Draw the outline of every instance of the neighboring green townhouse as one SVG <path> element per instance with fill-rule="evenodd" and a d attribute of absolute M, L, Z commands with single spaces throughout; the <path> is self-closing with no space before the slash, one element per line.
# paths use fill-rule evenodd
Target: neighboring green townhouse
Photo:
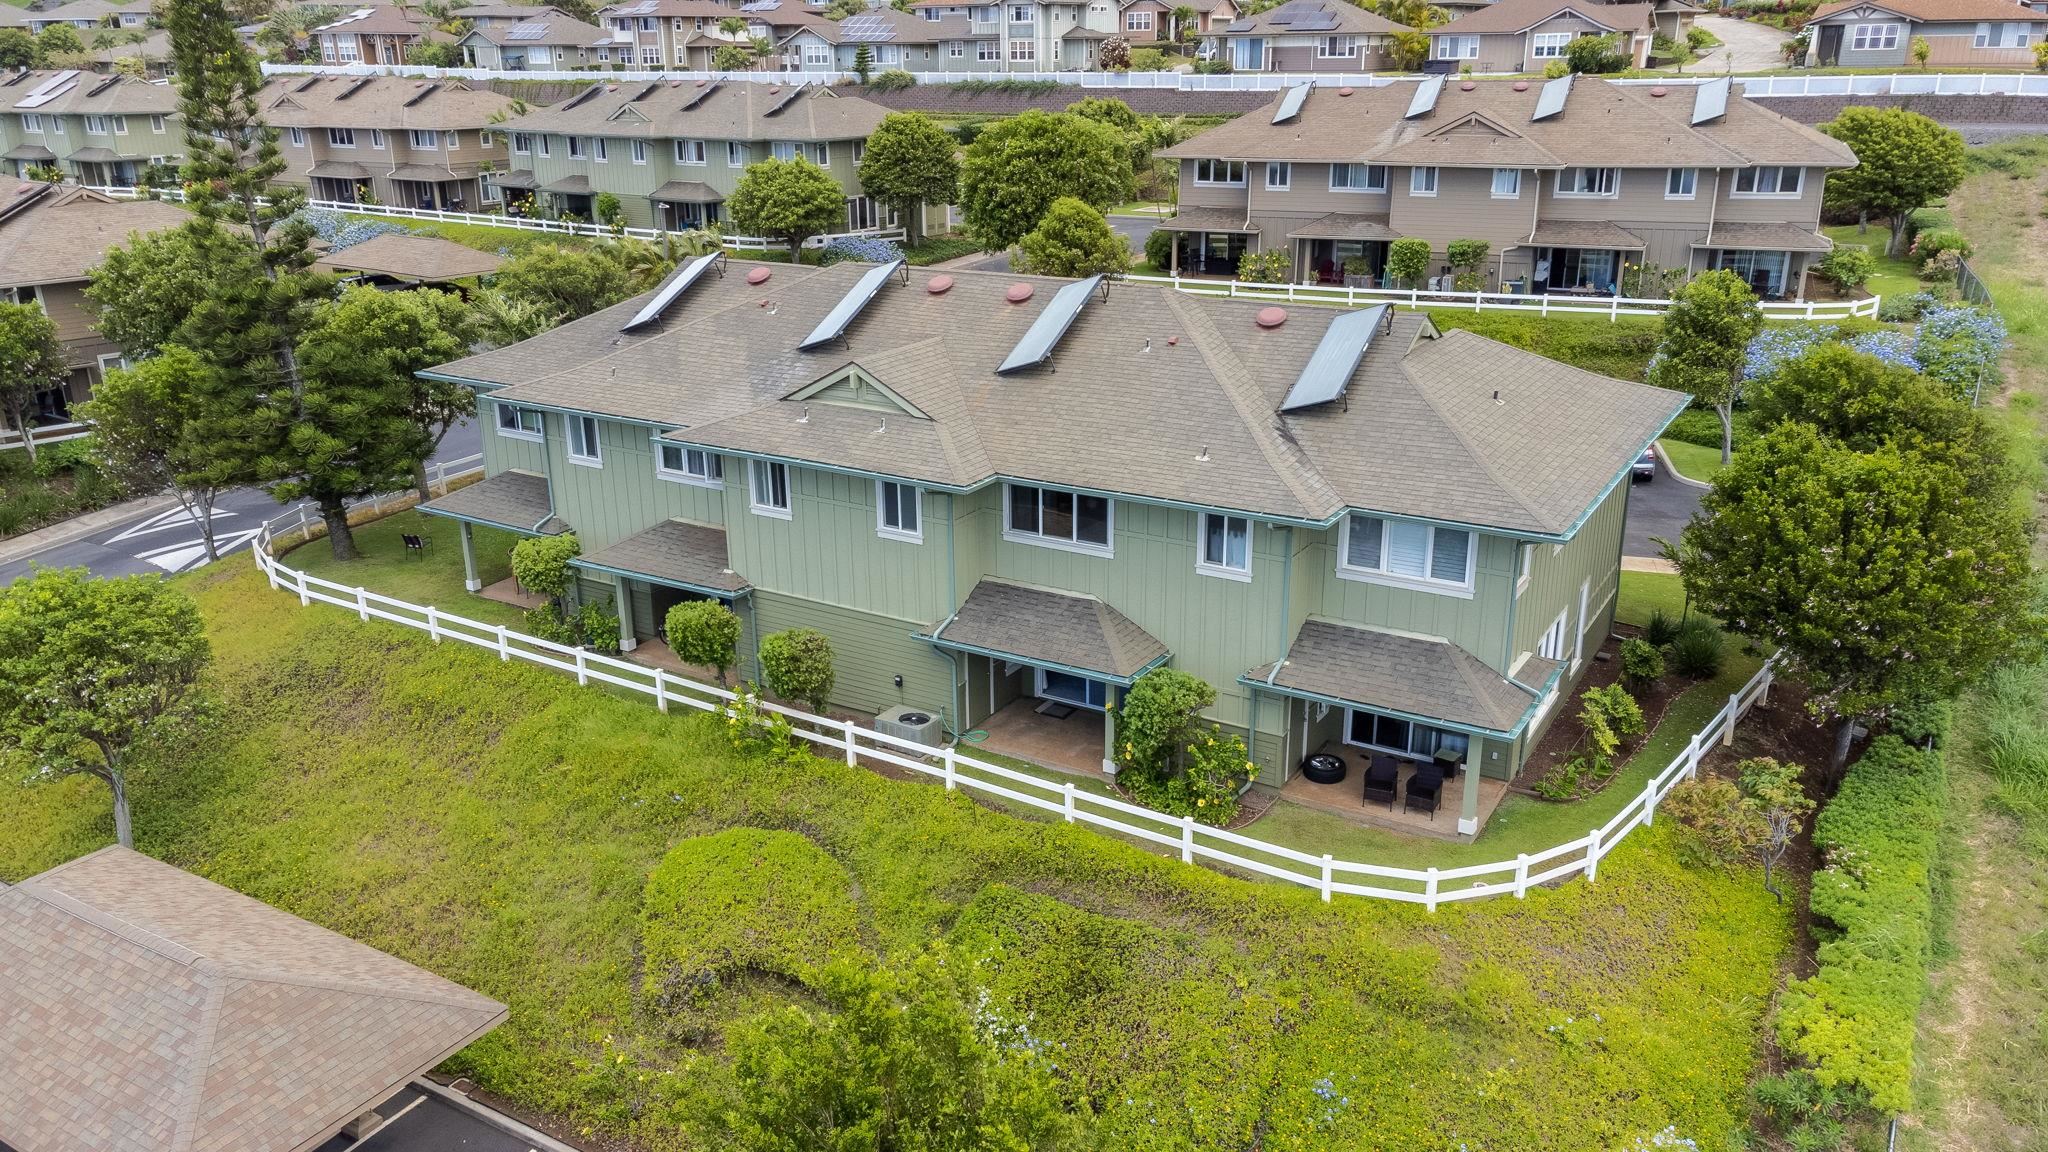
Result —
<path fill-rule="evenodd" d="M 124 0 L 120 3 L 110 3 L 105 0 L 71 0 L 70 3 L 39 9 L 8 9 L 0 15 L 0 26 L 22 27 L 35 36 L 53 25 L 64 24 L 84 32 L 105 28 L 141 30 L 149 26 L 153 13 L 152 0 Z M 93 41 L 88 36 L 85 40 L 89 46 Z"/>
<path fill-rule="evenodd" d="M 493 121 L 508 116 L 516 103 L 509 97 L 455 80 L 438 81 L 384 76 L 315 75 L 271 79 L 256 96 L 265 120 L 280 131 L 280 146 L 288 167 L 279 180 L 307 188 L 312 199 L 350 203 L 375 202 L 416 208 L 478 212 L 501 201 L 494 181 L 508 166 L 504 134 Z"/>
<path fill-rule="evenodd" d="M 748 166 L 763 159 L 805 157 L 819 164 L 841 184 L 846 194 L 845 231 L 889 226 L 892 214 L 861 193 L 857 169 L 867 139 L 887 110 L 862 98 L 838 95 L 825 86 L 712 81 L 648 81 L 594 86 L 551 108 L 535 108 L 508 121 L 512 170 L 499 180 L 509 202 L 542 195 L 553 210 L 591 219 L 595 194 L 609 192 L 620 197 L 629 226 L 679 230 L 726 222 L 723 206 Z"/>
<path fill-rule="evenodd" d="M 1000 70 L 1000 37 L 991 27 L 976 31 L 966 14 L 945 14 L 936 8 L 913 12 L 877 7 L 839 21 L 803 28 L 778 46 L 788 67 L 813 72 L 857 72 L 861 49 L 867 49 L 870 71 L 904 70 L 914 74 Z"/>
<path fill-rule="evenodd" d="M 1477 832 L 1483 778 L 1496 798 L 1611 628 L 1631 464 L 1686 402 L 1671 392 L 1596 375 L 1404 312 L 1270 307 L 1144 285 L 844 263 L 818 269 L 708 257 L 689 262 L 660 289 L 531 339 L 429 371 L 480 390 L 487 479 L 423 507 L 460 521 L 465 558 L 473 560 L 473 525 L 580 536 L 583 596 L 619 605 L 625 645 L 655 645 L 669 606 L 707 596 L 732 604 L 744 623 L 742 673 L 754 677 L 760 636 L 802 626 L 826 633 L 836 653 L 835 707 L 869 715 L 908 705 L 991 750 L 1020 749 L 1019 733 L 1042 737 L 1028 756 L 1086 771 L 1108 764 L 1116 732 L 1103 708 L 1149 669 L 1170 664 L 1216 687 L 1215 721 L 1247 736 L 1264 786 L 1284 785 L 1304 755 L 1338 742 L 1460 763 L 1458 831 Z"/>
<path fill-rule="evenodd" d="M 177 90 L 165 84 L 75 70 L 11 72 L 0 84 L 0 155 L 13 175 L 25 175 L 31 168 L 56 166 L 68 180 L 87 185 L 133 187 L 148 165 L 179 162 L 184 149 Z"/>

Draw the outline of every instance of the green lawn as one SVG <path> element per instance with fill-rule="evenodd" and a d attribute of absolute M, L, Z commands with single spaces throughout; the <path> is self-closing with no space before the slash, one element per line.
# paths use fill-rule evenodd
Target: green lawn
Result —
<path fill-rule="evenodd" d="M 132 785 L 139 848 L 506 1000 L 510 1020 L 447 1067 L 595 1138 L 661 1150 L 718 1146 L 695 1126 L 725 1078 L 720 1038 L 739 1017 L 785 1002 L 812 1003 L 804 975 L 727 968 L 708 1000 L 677 1018 L 639 990 L 642 882 L 679 841 L 738 826 L 797 831 L 848 872 L 855 950 L 886 958 L 947 938 L 977 954 L 990 1015 L 1023 1023 L 1055 1052 L 1068 1105 L 1095 1115 L 1093 1148 L 1572 1149 L 1628 1146 L 1671 1125 L 1703 1147 L 1730 1147 L 1741 1124 L 1744 1085 L 1789 924 L 1750 872 L 1693 871 L 1678 865 L 1665 821 L 1610 856 L 1599 880 L 1438 913 L 1223 877 L 1066 824 L 1018 820 L 937 788 L 824 761 L 741 757 L 715 721 L 577 688 L 568 678 L 272 592 L 243 560 L 181 579 L 211 623 L 216 730 L 137 766 Z M 16 881 L 109 840 L 105 788 L 84 778 L 37 788 L 0 787 L 0 879 Z M 775 874 L 720 876 L 728 889 L 773 888 Z M 806 927 L 767 919 L 756 930 L 795 940 Z"/>
<path fill-rule="evenodd" d="M 521 625 L 522 610 L 466 592 L 458 522 L 408 510 L 353 528 L 360 556 L 351 562 L 336 561 L 324 535 L 288 553 L 284 562 L 315 577 L 450 611 L 487 624 Z M 520 537 L 508 531 L 478 526 L 473 528 L 478 577 L 487 586 L 510 576 L 509 552 Z M 431 540 L 429 548 L 419 557 L 406 552 L 400 534 L 415 534 Z"/>
<path fill-rule="evenodd" d="M 1710 482 L 1722 467 L 1720 449 L 1667 438 L 1659 440 L 1659 446 L 1669 462 L 1686 478 L 1702 482 Z"/>
<path fill-rule="evenodd" d="M 508 225 L 503 226 L 422 220 L 408 217 L 379 215 L 371 212 L 345 214 L 349 220 L 379 220 L 401 225 L 416 233 L 433 235 L 483 251 L 517 255 L 536 245 L 584 246 L 592 242 L 592 237 L 524 229 Z"/>
<path fill-rule="evenodd" d="M 1865 286 L 1867 292 L 1886 298 L 1911 295 L 1927 287 L 1918 279 L 1916 267 L 1908 260 L 1887 256 L 1884 251 L 1889 239 L 1889 232 L 1881 223 L 1859 233 L 1858 226 L 1852 224 L 1826 227 L 1822 231 L 1839 245 L 1860 245 L 1868 248 L 1876 261 L 1876 270 Z"/>

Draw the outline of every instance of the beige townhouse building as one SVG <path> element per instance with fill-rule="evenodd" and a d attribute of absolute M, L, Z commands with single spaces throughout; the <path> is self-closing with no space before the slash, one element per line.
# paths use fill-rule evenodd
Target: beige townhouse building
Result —
<path fill-rule="evenodd" d="M 474 211 L 500 200 L 494 177 L 506 171 L 508 154 L 503 134 L 493 124 L 511 114 L 513 99 L 454 80 L 435 81 L 400 77 L 319 75 L 282 77 L 269 82 L 257 95 L 263 117 L 280 131 L 280 143 L 288 168 L 281 181 L 306 186 L 312 199 L 348 202 L 374 202 L 419 208 Z"/>

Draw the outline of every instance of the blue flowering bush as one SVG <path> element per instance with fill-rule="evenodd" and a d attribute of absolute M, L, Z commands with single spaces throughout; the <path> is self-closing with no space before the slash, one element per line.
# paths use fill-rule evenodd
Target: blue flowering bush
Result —
<path fill-rule="evenodd" d="M 1849 348 L 1875 357 L 1890 365 L 1902 366 L 1917 371 L 1922 368 L 1915 351 L 1917 341 L 1913 334 L 1894 330 L 1879 330 L 1859 333 L 1841 341 Z"/>
<path fill-rule="evenodd" d="M 1751 340 L 1746 351 L 1742 380 L 1749 382 L 1770 378 L 1782 366 L 1824 343 L 1835 340 L 1838 334 L 1838 326 L 1822 324 L 1771 328 L 1767 327 Z"/>
<path fill-rule="evenodd" d="M 902 257 L 902 250 L 893 242 L 875 237 L 847 236 L 835 239 L 824 247 L 819 261 L 821 265 L 830 265 L 845 261 L 855 261 L 873 263 L 890 263 Z"/>
<path fill-rule="evenodd" d="M 412 234 L 414 229 L 386 221 L 376 220 L 351 220 L 338 212 L 316 209 L 304 209 L 296 215 L 311 226 L 317 236 L 333 250 L 342 250 L 381 235 L 390 234 Z"/>
<path fill-rule="evenodd" d="M 1981 379 L 1992 372 L 2009 336 L 2004 320 L 1995 310 L 1960 304 L 1934 306 L 1923 313 L 1916 332 L 1913 353 L 1924 374 L 1947 385 L 1956 398 L 1971 396 Z"/>

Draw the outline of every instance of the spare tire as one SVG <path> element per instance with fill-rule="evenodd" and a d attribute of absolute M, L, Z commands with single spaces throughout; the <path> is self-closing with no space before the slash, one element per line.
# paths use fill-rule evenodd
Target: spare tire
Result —
<path fill-rule="evenodd" d="M 1347 772 L 1347 766 L 1340 757 L 1325 753 L 1316 753 L 1304 758 L 1301 764 L 1301 774 L 1313 783 L 1324 784 L 1335 784 L 1343 781 Z"/>

